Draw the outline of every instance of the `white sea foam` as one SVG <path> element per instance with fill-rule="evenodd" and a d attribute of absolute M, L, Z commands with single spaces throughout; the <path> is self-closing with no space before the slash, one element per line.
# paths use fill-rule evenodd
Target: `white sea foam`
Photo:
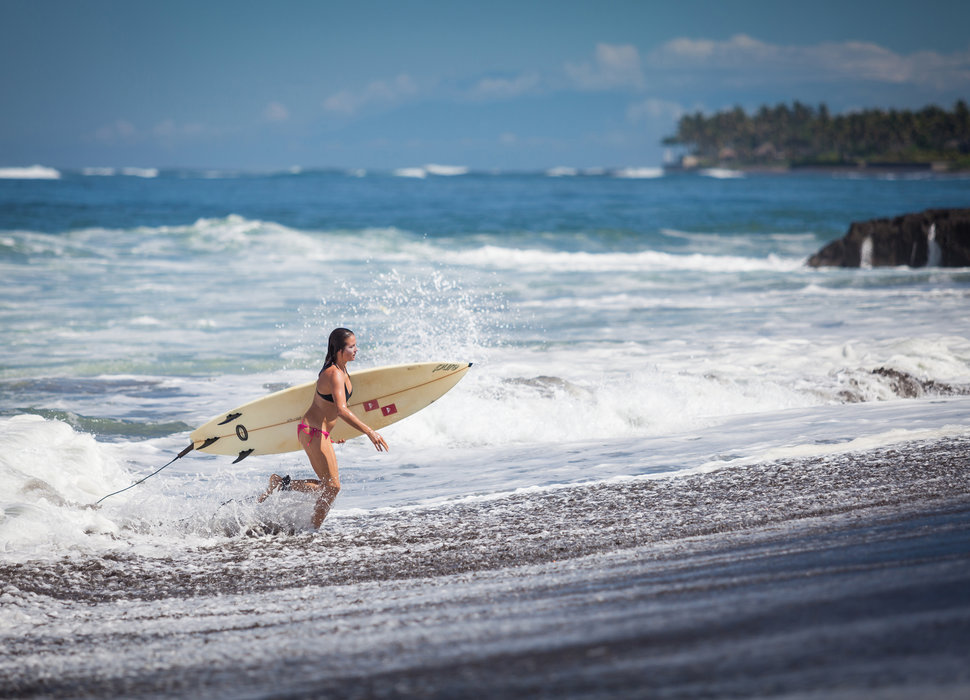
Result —
<path fill-rule="evenodd" d="M 61 173 L 57 170 L 53 168 L 39 165 L 35 165 L 27 167 L 0 167 L 0 179 L 61 179 Z"/>
<path fill-rule="evenodd" d="M 148 168 L 126 167 L 121 169 L 121 173 L 126 176 L 150 179 L 158 177 L 160 171 L 156 168 Z"/>
<path fill-rule="evenodd" d="M 578 175 L 579 173 L 578 169 L 570 167 L 559 166 L 561 167 L 556 167 L 546 170 L 546 175 L 550 177 L 572 177 Z"/>
<path fill-rule="evenodd" d="M 89 506 L 106 493 L 127 484 L 127 478 L 121 466 L 118 451 L 111 446 L 99 444 L 89 435 L 79 434 L 63 423 L 34 416 L 23 415 L 0 419 L 0 480 L 3 484 L 0 520 L 0 547 L 6 554 L 22 556 L 42 554 L 53 546 L 56 552 L 66 545 L 84 547 L 97 540 L 99 548 L 118 531 L 117 525 Z"/>
<path fill-rule="evenodd" d="M 927 241 L 928 251 L 926 267 L 939 267 L 942 260 L 942 250 L 939 244 L 936 240 L 936 225 L 934 221 L 930 226 L 927 232 Z"/>
<path fill-rule="evenodd" d="M 419 179 L 423 179 L 427 177 L 428 173 L 424 168 L 412 167 L 407 168 L 400 168 L 393 171 L 394 176 L 398 177 Z"/>
<path fill-rule="evenodd" d="M 459 166 L 435 164 L 427 164 L 424 168 L 428 174 L 447 177 L 463 175 L 467 174 L 469 172 L 469 168 L 464 166 Z"/>
<path fill-rule="evenodd" d="M 477 249 L 450 253 L 446 251 L 442 254 L 449 262 L 506 269 L 529 269 L 548 272 L 660 271 L 664 270 L 703 271 L 715 272 L 720 271 L 791 271 L 803 267 L 802 259 L 758 258 L 745 258 L 734 256 L 716 256 L 697 254 L 681 255 L 652 251 L 633 253 L 596 253 L 549 251 L 534 249 L 513 249 L 489 245 Z"/>
<path fill-rule="evenodd" d="M 745 177 L 745 173 L 743 171 L 725 168 L 706 168 L 698 171 L 700 175 L 717 179 L 740 179 Z"/>
<path fill-rule="evenodd" d="M 140 264 L 167 266 L 169 258 L 187 249 L 202 253 L 230 253 L 241 263 L 251 256 L 267 257 L 299 267 L 306 261 L 340 260 L 362 262 L 379 260 L 389 263 L 423 264 L 431 260 L 445 261 L 449 264 L 490 269 L 521 269 L 541 274 L 548 272 L 675 271 L 718 272 L 767 271 L 784 272 L 803 268 L 803 257 L 746 257 L 728 254 L 670 253 L 651 250 L 633 253 L 607 253 L 555 251 L 494 245 L 457 249 L 448 241 L 440 243 L 392 227 L 345 231 L 305 231 L 274 223 L 232 215 L 222 218 L 205 218 L 183 226 L 141 227 L 129 230 L 87 229 L 57 235 L 29 232 L 14 232 L 8 236 L 12 245 L 20 246 L 37 255 L 51 254 L 116 259 L 121 241 L 140 258 Z M 701 249 L 709 250 L 717 244 L 725 251 L 757 247 L 744 241 L 727 242 L 713 234 L 687 234 L 665 231 L 667 235 L 689 238 Z M 792 238 L 792 246 L 803 245 L 806 237 Z M 86 264 L 99 264 L 90 259 Z"/>
<path fill-rule="evenodd" d="M 663 177 L 665 173 L 662 167 L 629 167 L 616 170 L 612 172 L 613 177 L 624 179 L 654 179 Z"/>
<path fill-rule="evenodd" d="M 241 177 L 242 173 L 240 171 L 224 170 L 205 170 L 200 173 L 189 171 L 185 171 L 178 176 L 181 178 L 190 178 L 200 176 L 205 179 L 215 180 L 226 179 L 233 179 Z"/>
<path fill-rule="evenodd" d="M 802 459 L 837 455 L 854 452 L 864 452 L 909 442 L 931 441 L 970 436 L 970 423 L 963 424 L 950 424 L 935 428 L 918 430 L 896 429 L 855 438 L 832 444 L 819 444 L 815 443 L 766 448 L 750 456 L 726 460 L 716 460 L 702 464 L 691 472 L 702 473 L 728 467 L 792 459 Z"/>
<path fill-rule="evenodd" d="M 958 337 L 880 347 L 816 348 L 817 344 L 720 339 L 709 348 L 697 343 L 645 348 L 633 342 L 606 348 L 604 339 L 595 344 L 530 351 L 497 347 L 470 358 L 462 348 L 433 347 L 440 324 L 419 325 L 435 297 L 413 293 L 396 307 L 408 332 L 396 338 L 395 352 L 476 362 L 471 372 L 455 389 L 426 410 L 382 431 L 393 447 L 389 455 L 377 454 L 362 440 L 339 447 L 344 488 L 337 511 L 420 504 L 474 493 L 487 495 L 551 484 L 709 469 L 749 461 L 821 454 L 813 445 L 838 445 L 842 451 L 877 445 L 887 426 L 904 424 L 911 432 L 897 439 L 927 439 L 963 431 L 969 398 L 923 402 L 894 400 L 867 408 L 835 403 L 840 384 L 835 376 L 826 395 L 824 375 L 845 367 L 859 367 L 858 380 L 884 381 L 860 370 L 887 360 L 922 362 L 936 356 L 940 365 L 928 369 L 963 380 L 970 380 L 970 343 Z M 303 454 L 253 457 L 236 466 L 225 459 L 191 455 L 148 483 L 107 502 L 100 512 L 82 507 L 169 460 L 186 441 L 184 434 L 148 443 L 100 444 L 58 422 L 21 417 L 7 420 L 0 441 L 6 448 L 1 476 L 21 490 L 22 476 L 9 469 L 10 465 L 52 484 L 58 497 L 52 513 L 40 497 L 21 496 L 5 502 L 12 529 L 0 528 L 12 552 L 58 556 L 64 547 L 107 548 L 142 542 L 142 532 L 159 546 L 190 531 L 204 537 L 240 531 L 244 523 L 260 517 L 254 504 L 219 509 L 228 498 L 244 499 L 261 490 L 270 471 L 310 476 Z M 273 388 L 306 380 L 315 368 L 263 374 L 220 374 L 204 381 L 175 380 L 161 396 L 177 396 L 177 415 L 192 426 Z M 145 411 L 145 400 L 111 392 L 107 415 Z M 362 334 L 364 366 L 388 363 L 387 350 L 370 347 L 371 337 Z M 272 516 L 308 520 L 309 504 L 293 501 Z M 47 452 L 40 456 L 55 472 L 34 469 L 39 443 Z M 319 351 L 299 355 L 303 367 L 319 359 Z M 439 299 L 450 299 L 452 316 L 457 308 L 454 296 L 444 289 Z M 134 464 L 130 475 L 119 467 L 122 456 Z M 50 494 L 43 486 L 30 493 Z M 453 343 L 458 333 L 444 333 Z"/>
<path fill-rule="evenodd" d="M 87 167 L 82 169 L 82 174 L 86 176 L 90 176 L 107 177 L 116 175 L 117 171 L 115 168 L 109 167 Z"/>
<path fill-rule="evenodd" d="M 747 362 L 752 372 L 778 372 L 777 384 L 805 382 L 832 401 L 843 388 L 870 400 L 891 396 L 885 380 L 864 374 L 885 364 L 925 380 L 958 381 L 965 358 L 953 355 L 959 340 L 933 350 L 941 334 L 955 337 L 938 310 L 962 304 L 960 287 L 899 286 L 895 277 L 919 279 L 926 271 L 868 271 L 865 285 L 844 287 L 837 272 L 806 269 L 799 258 L 665 253 L 599 253 L 556 251 L 486 245 L 457 250 L 451 241 L 420 238 L 394 228 L 315 232 L 232 216 L 180 226 L 125 230 L 91 229 L 58 235 L 14 231 L 5 237 L 10 248 L 33 257 L 41 266 L 52 258 L 91 304 L 70 311 L 78 326 L 69 330 L 54 321 L 68 302 L 52 295 L 35 268 L 16 264 L 3 269 L 8 282 L 39 303 L 32 343 L 9 345 L 11 367 L 34 361 L 36 343 L 51 342 L 58 350 L 45 354 L 45 365 L 133 371 L 135 367 L 149 368 L 159 348 L 195 347 L 195 354 L 216 358 L 244 332 L 248 346 L 272 357 L 274 344 L 292 358 L 319 355 L 318 329 L 350 317 L 368 322 L 372 334 L 406 339 L 396 357 L 385 351 L 382 361 L 408 361 L 407 352 L 421 352 L 444 328 L 464 339 L 465 347 L 496 342 L 506 324 L 527 329 L 535 317 L 551 332 L 570 334 L 593 322 L 623 329 L 626 338 L 652 339 L 654 352 L 677 340 L 694 348 L 695 364 L 710 361 L 716 377 L 735 364 L 741 377 L 751 350 L 749 322 L 771 311 L 770 323 L 759 321 L 763 339 L 814 337 L 814 343 L 764 345 L 764 361 Z M 905 313 L 909 338 L 917 349 L 898 352 L 879 338 L 894 336 L 878 317 L 864 311 L 874 303 L 887 313 Z M 747 275 L 778 281 L 768 293 L 759 283 L 721 295 L 719 288 Z M 225 301 L 240 279 L 263 291 L 245 304 Z M 838 357 L 837 348 L 866 336 L 869 359 Z M 661 321 L 672 314 L 693 324 L 690 334 L 674 336 Z M 308 296 L 306 280 L 315 280 L 321 264 L 339 272 L 339 282 L 313 283 Z M 817 298 L 847 300 L 835 324 Z M 278 328 L 274 333 L 248 334 L 253 324 Z M 709 247 L 705 234 L 690 234 L 699 248 Z M 503 287 L 496 291 L 493 276 L 505 271 Z M 156 310 L 154 303 L 161 295 L 173 302 Z M 817 373 L 806 369 L 829 355 Z M 309 320 L 296 325 L 284 319 L 309 316 Z M 728 241 L 724 250 L 747 245 Z M 88 360 L 97 349 L 98 365 Z M 940 351 L 943 365 L 931 359 Z M 789 356 L 805 361 L 791 365 Z"/>
<path fill-rule="evenodd" d="M 332 518 L 382 509 L 432 505 L 456 499 L 498 499 L 505 495 L 620 478 L 663 478 L 773 460 L 825 456 L 920 440 L 970 435 L 967 397 L 926 403 L 899 401 L 863 406 L 825 405 L 706 419 L 702 424 L 649 433 L 634 427 L 621 436 L 609 437 L 608 426 L 594 419 L 611 405 L 595 400 L 591 407 L 587 389 L 570 389 L 549 398 L 545 409 L 515 390 L 491 398 L 490 405 L 504 407 L 505 419 L 480 422 L 482 441 L 444 448 L 425 441 L 429 430 L 475 424 L 476 407 L 465 405 L 469 395 L 484 389 L 486 382 L 470 390 L 462 383 L 433 407 L 383 432 L 392 446 L 392 453 L 377 455 L 363 442 L 353 441 L 337 448 L 345 487 Z M 161 450 L 135 443 L 102 445 L 58 422 L 23 416 L 0 420 L 0 437 L 6 449 L 0 460 L 0 473 L 10 488 L 1 502 L 0 543 L 7 559 L 60 557 L 66 551 L 91 552 L 136 547 L 144 554 L 164 556 L 168 548 L 188 536 L 207 538 L 240 532 L 249 523 L 266 517 L 307 530 L 312 502 L 298 496 L 258 506 L 250 499 L 264 488 L 269 472 L 309 474 L 303 454 L 255 457 L 233 466 L 228 459 L 191 455 L 145 483 L 105 501 L 98 510 L 87 507 L 97 499 L 146 475 L 173 456 L 180 444 L 178 435 Z M 556 440 L 536 442 L 518 431 L 559 430 Z M 138 462 L 130 474 L 119 467 L 123 453 Z M 583 395 L 575 406 L 567 399 L 573 390 Z M 628 386 L 626 392 L 635 396 L 644 387 Z"/>
<path fill-rule="evenodd" d="M 498 499 L 510 495 L 567 488 L 570 484 L 620 480 L 669 478 L 776 460 L 826 457 L 881 448 L 891 444 L 969 436 L 968 397 L 941 400 L 923 408 L 915 401 L 897 401 L 864 405 L 823 405 L 721 416 L 683 430 L 603 438 L 597 431 L 601 426 L 589 422 L 565 426 L 562 439 L 554 443 L 496 443 L 442 450 L 408 446 L 406 455 L 373 456 L 362 450 L 347 458 L 352 463 L 335 517 L 382 509 L 394 509 Z M 381 431 L 396 443 L 412 437 L 414 422 Z M 568 416 L 570 408 L 565 405 L 556 412 L 557 418 Z M 459 476 L 474 473 L 474 484 L 467 484 Z M 463 417 L 448 410 L 448 422 L 456 422 Z M 504 435 L 505 425 L 499 424 L 492 429 Z M 903 428 L 886 428 L 893 425 L 907 425 Z"/>
<path fill-rule="evenodd" d="M 168 539 L 184 538 L 187 527 L 206 537 L 239 527 L 239 522 L 259 517 L 255 504 L 247 504 L 246 498 L 262 489 L 269 471 L 301 473 L 308 469 L 302 454 L 255 458 L 235 467 L 226 460 L 191 456 L 144 484 L 106 501 L 100 511 L 85 507 L 110 491 L 129 485 L 139 472 L 144 476 L 151 472 L 144 463 L 131 475 L 119 472 L 115 455 L 136 447 L 99 445 L 59 423 L 20 417 L 1 425 L 8 454 L 0 465 L 7 483 L 13 485 L 12 497 L 4 500 L 0 533 L 5 551 L 11 558 L 57 556 L 68 547 L 88 551 L 150 544 L 138 533 L 149 536 L 162 555 Z M 812 420 L 821 428 L 829 422 L 825 410 L 814 419 L 805 410 L 783 417 L 776 413 L 745 419 L 749 427 L 767 418 L 770 426 L 740 431 L 735 428 L 706 428 L 704 441 L 677 432 L 588 442 L 587 435 L 599 433 L 603 426 L 582 420 L 583 411 L 576 411 L 577 425 L 565 424 L 559 443 L 537 444 L 508 432 L 509 423 L 491 420 L 487 426 L 496 439 L 464 448 L 420 447 L 427 425 L 455 425 L 468 417 L 455 406 L 463 401 L 458 393 L 451 406 L 430 410 L 383 432 L 395 448 L 391 455 L 375 455 L 364 445 L 352 442 L 339 448 L 346 488 L 333 517 L 357 511 L 437 502 L 475 492 L 495 498 L 508 491 L 633 475 L 706 470 L 750 460 L 818 454 L 818 450 L 785 448 L 784 443 L 793 428 Z M 310 505 L 304 498 L 285 503 L 270 502 L 275 520 L 291 516 L 299 530 L 307 527 Z M 38 474 L 34 461 L 39 441 L 53 468 Z M 879 444 L 878 437 L 844 446 L 823 448 L 828 453 Z M 142 462 L 160 462 L 174 456 L 140 450 Z M 749 455 L 726 461 L 710 460 L 711 454 L 735 454 L 748 449 Z M 921 439 L 937 435 L 929 427 L 897 439 Z M 9 465 L 19 459 L 34 472 L 29 478 Z M 560 421 L 574 412 L 567 403 L 555 409 Z M 857 428 L 842 420 L 839 435 L 852 435 Z M 219 506 L 229 498 L 242 499 L 226 510 Z M 950 426 L 948 434 L 966 433 L 968 427 Z M 533 430 L 539 426 L 526 412 L 521 415 Z M 471 472 L 477 475 L 471 488 L 462 478 Z M 11 423 L 23 435 L 10 440 Z M 110 477 L 100 476 L 106 463 L 112 467 Z M 950 418 L 952 413 L 936 418 L 923 417 L 923 422 Z"/>
<path fill-rule="evenodd" d="M 133 319 L 129 322 L 133 325 L 142 326 L 157 326 L 162 325 L 162 321 L 156 318 L 151 316 L 144 315 Z"/>

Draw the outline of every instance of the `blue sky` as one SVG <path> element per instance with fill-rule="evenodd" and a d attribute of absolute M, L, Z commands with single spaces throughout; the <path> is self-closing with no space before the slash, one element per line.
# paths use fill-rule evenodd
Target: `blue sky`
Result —
<path fill-rule="evenodd" d="M 665 153 L 659 140 L 672 133 L 681 114 L 799 100 L 840 112 L 867 107 L 917 108 L 933 103 L 950 108 L 957 99 L 970 99 L 970 2 L 849 0 L 681 2 L 399 0 L 392 2 L 141 0 L 0 0 L 0 167 L 40 164 L 66 168 L 109 166 L 271 169 L 291 166 L 392 168 L 441 163 L 484 169 L 542 169 L 555 166 L 608 167 L 660 165 Z"/>

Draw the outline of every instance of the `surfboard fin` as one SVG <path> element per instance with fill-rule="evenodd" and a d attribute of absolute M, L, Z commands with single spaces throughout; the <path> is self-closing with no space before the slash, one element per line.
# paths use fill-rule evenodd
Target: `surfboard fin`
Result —
<path fill-rule="evenodd" d="M 217 425 L 224 425 L 233 421 L 240 417 L 242 413 L 237 412 L 228 414 L 224 420 Z"/>
<path fill-rule="evenodd" d="M 250 450 L 241 451 L 238 457 L 232 463 L 235 464 L 241 461 L 253 453 L 255 449 L 248 449 Z"/>

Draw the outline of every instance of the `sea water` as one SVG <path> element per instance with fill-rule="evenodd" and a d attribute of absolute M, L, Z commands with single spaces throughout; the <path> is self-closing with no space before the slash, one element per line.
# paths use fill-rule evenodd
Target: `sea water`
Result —
<path fill-rule="evenodd" d="M 436 406 L 384 431 L 392 452 L 380 456 L 360 442 L 339 447 L 343 491 L 333 514 L 522 488 L 697 468 L 723 453 L 756 456 L 757 450 L 841 441 L 924 427 L 927 414 L 941 414 L 931 428 L 964 423 L 934 398 L 933 386 L 970 386 L 969 271 L 936 268 L 864 270 L 811 269 L 804 260 L 856 220 L 965 203 L 970 181 L 958 178 L 848 179 L 818 175 L 723 180 L 689 174 L 646 179 L 479 174 L 421 179 L 326 172 L 262 175 L 170 172 L 151 179 L 66 173 L 57 181 L 0 180 L 0 246 L 3 360 L 0 368 L 4 550 L 11 556 L 59 556 L 63 545 L 99 549 L 98 532 L 135 536 L 152 521 L 152 544 L 183 533 L 179 517 L 189 504 L 200 514 L 262 488 L 271 472 L 311 476 L 303 454 L 253 457 L 243 463 L 195 454 L 95 512 L 77 508 L 152 472 L 186 445 L 189 430 L 237 404 L 316 376 L 331 328 L 344 325 L 356 331 L 362 351 L 354 368 L 423 361 L 474 362 L 468 377 Z M 756 441 L 721 426 L 752 422 L 774 425 Z M 565 460 L 565 454 L 609 452 L 616 446 L 623 459 Z M 899 373 L 924 384 L 928 391 L 900 391 Z M 701 436 L 704 448 L 683 451 L 684 436 Z M 838 427 L 803 436 L 815 420 Z M 202 519 L 196 534 L 215 536 Z"/>
<path fill-rule="evenodd" d="M 79 568 L 117 556 L 150 568 L 152 560 L 197 567 L 192 547 L 260 548 L 259 531 L 297 538 L 371 531 L 439 509 L 640 479 L 667 480 L 782 459 L 821 457 L 970 435 L 970 269 L 812 269 L 804 261 L 855 221 L 968 203 L 970 179 L 946 176 L 847 177 L 828 174 L 751 175 L 563 173 L 538 174 L 425 171 L 425 175 L 297 170 L 278 173 L 155 171 L 137 176 L 113 169 L 59 173 L 59 179 L 0 179 L 0 546 L 5 562 L 38 569 L 69 559 Z M 383 455 L 361 440 L 337 446 L 342 491 L 320 533 L 310 530 L 312 503 L 294 493 L 255 502 L 272 473 L 313 476 L 303 453 L 232 459 L 191 453 L 150 479 L 93 507 L 97 500 L 152 473 L 188 445 L 191 429 L 239 404 L 317 376 L 331 328 L 353 328 L 361 351 L 351 371 L 388 364 L 431 361 L 474 363 L 466 378 L 430 408 L 382 431 L 391 451 Z M 365 561 L 368 545 L 346 555 Z"/>

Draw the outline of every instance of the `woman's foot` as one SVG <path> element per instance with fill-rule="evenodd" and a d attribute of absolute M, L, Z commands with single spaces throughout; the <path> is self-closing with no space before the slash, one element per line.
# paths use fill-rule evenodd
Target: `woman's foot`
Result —
<path fill-rule="evenodd" d="M 273 492 L 279 489 L 286 490 L 288 489 L 291 480 L 289 476 L 281 477 L 274 473 L 269 478 L 269 486 L 266 492 L 260 495 L 257 500 L 260 503 L 264 502 Z"/>

